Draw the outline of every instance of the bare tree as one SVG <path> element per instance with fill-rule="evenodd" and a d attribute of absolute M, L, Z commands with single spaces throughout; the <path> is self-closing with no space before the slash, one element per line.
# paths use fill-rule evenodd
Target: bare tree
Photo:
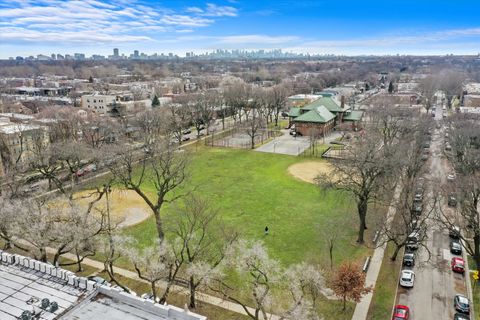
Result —
<path fill-rule="evenodd" d="M 277 261 L 270 258 L 262 244 L 258 242 L 249 243 L 241 239 L 235 246 L 230 247 L 228 255 L 227 266 L 240 277 L 248 280 L 241 283 L 240 286 L 228 283 L 227 280 L 215 279 L 215 285 L 211 289 L 227 298 L 242 306 L 245 312 L 253 320 L 268 319 L 267 313 L 272 301 L 273 288 L 278 285 L 281 278 L 280 266 Z M 249 304 L 253 304 L 252 311 L 248 308 Z M 247 296 L 238 294 L 243 291 Z"/>
<path fill-rule="evenodd" d="M 279 116 L 282 110 L 284 110 L 286 105 L 287 99 L 289 92 L 286 86 L 280 85 L 275 85 L 271 90 L 270 98 L 271 100 L 271 104 L 270 106 L 273 112 L 273 115 L 275 123 L 275 127 L 278 127 Z"/>
<path fill-rule="evenodd" d="M 438 75 L 439 87 L 446 93 L 448 106 L 449 104 L 450 106 L 453 96 L 459 96 L 462 94 L 463 84 L 467 76 L 462 72 L 457 71 L 453 70 L 444 70 Z"/>
<path fill-rule="evenodd" d="M 424 107 L 428 113 L 432 106 L 434 102 L 433 99 L 435 94 L 439 88 L 438 78 L 434 76 L 430 75 L 420 80 L 420 88 L 422 93 L 423 103 Z"/>
<path fill-rule="evenodd" d="M 381 191 L 384 187 L 385 178 L 388 173 L 391 166 L 391 159 L 385 157 L 381 149 L 382 145 L 377 136 L 370 135 L 361 138 L 349 148 L 344 151 L 344 158 L 340 161 L 329 161 L 334 168 L 330 175 L 324 174 L 316 178 L 317 182 L 322 189 L 334 189 L 346 191 L 353 195 L 357 205 L 357 211 L 359 219 L 359 226 L 357 242 L 364 243 L 364 232 L 367 228 L 366 221 L 368 206 L 370 202 L 381 199 Z"/>
<path fill-rule="evenodd" d="M 148 157 L 144 156 L 139 160 L 137 154 L 132 150 L 124 150 L 123 146 L 117 146 L 112 149 L 113 154 L 112 158 L 117 160 L 108 167 L 117 180 L 127 189 L 135 191 L 144 201 L 148 205 L 155 217 L 156 227 L 160 243 L 164 238 L 164 234 L 163 221 L 161 211 L 163 204 L 173 201 L 184 195 L 179 193 L 174 194 L 178 187 L 184 184 L 188 177 L 188 169 L 189 158 L 186 152 L 179 152 L 167 142 L 158 140 L 151 144 Z M 153 185 L 155 192 L 151 193 L 146 190 L 146 185 Z"/>
<path fill-rule="evenodd" d="M 138 243 L 133 239 L 123 242 L 123 247 L 119 248 L 119 249 L 129 260 L 133 265 L 140 279 L 144 280 L 150 283 L 151 291 L 154 297 L 154 301 L 165 302 L 168 296 L 168 292 L 181 266 L 175 259 L 173 252 L 167 241 L 164 241 L 160 243 L 157 241 L 156 245 L 143 248 L 139 248 Z M 172 279 L 167 283 L 167 288 L 162 294 L 160 299 L 157 292 L 157 283 L 162 280 L 168 280 L 170 274 Z"/>
<path fill-rule="evenodd" d="M 176 206 L 173 218 L 168 221 L 169 229 L 176 238 L 174 248 L 174 252 L 177 260 L 183 262 L 187 271 L 190 294 L 190 301 L 189 305 L 192 309 L 196 307 L 196 290 L 201 286 L 207 286 L 219 271 L 218 267 L 224 258 L 226 248 L 236 240 L 237 236 L 235 232 L 226 231 L 219 220 L 217 210 L 211 208 L 208 201 L 197 196 L 193 195 L 186 198 L 183 206 Z"/>
<path fill-rule="evenodd" d="M 280 315 L 280 319 L 316 319 L 315 303 L 325 286 L 325 281 L 320 271 L 313 266 L 302 264 L 292 266 L 286 270 L 282 269 L 277 261 L 269 257 L 268 253 L 260 242 L 249 242 L 241 240 L 229 247 L 226 258 L 223 264 L 227 273 L 247 280 L 240 283 L 230 283 L 232 276 L 212 280 L 211 290 L 221 294 L 226 298 L 235 302 L 242 306 L 245 312 L 253 320 L 266 320 L 271 318 L 269 313 L 272 309 L 276 314 Z"/>

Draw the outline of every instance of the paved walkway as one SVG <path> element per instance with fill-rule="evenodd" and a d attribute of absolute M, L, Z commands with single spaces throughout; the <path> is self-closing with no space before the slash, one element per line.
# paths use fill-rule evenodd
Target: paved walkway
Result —
<path fill-rule="evenodd" d="M 197 300 L 217 306 L 227 310 L 241 314 L 246 315 L 246 313 L 242 306 L 227 300 L 214 296 L 199 292 L 196 293 Z M 146 283 L 150 285 L 149 282 L 139 278 L 137 273 L 123 268 L 114 267 L 114 272 L 119 275 L 141 282 Z M 81 264 L 89 266 L 100 270 L 104 270 L 104 264 L 101 262 L 87 258 L 85 258 Z M 188 297 L 189 294 L 189 290 L 183 286 L 173 285 L 171 288 L 172 291 L 178 293 L 183 294 Z M 63 255 L 63 257 L 71 260 L 76 261 L 76 255 L 69 253 Z M 280 320 L 280 317 L 276 316 L 277 315 L 268 314 L 268 320 Z M 167 286 L 165 282 L 161 283 L 159 280 L 158 286 L 163 287 Z M 55 250 L 51 248 L 47 248 L 47 252 L 51 253 L 55 253 Z M 254 313 L 256 311 L 252 308 L 248 308 L 250 312 Z"/>
<path fill-rule="evenodd" d="M 376 248 L 373 255 L 367 272 L 366 279 L 366 286 L 371 286 L 375 289 L 376 282 L 379 274 L 387 244 L 383 236 L 378 239 L 378 243 L 383 243 L 383 245 Z M 361 301 L 357 304 L 353 315 L 352 320 L 363 320 L 367 319 L 368 310 L 370 306 L 374 291 L 373 291 L 363 297 Z M 387 228 L 391 224 L 396 212 L 395 206 L 391 205 L 389 208 L 387 215 Z M 397 202 L 400 196 L 403 183 L 399 182 L 396 187 L 394 192 L 394 196 L 391 203 L 393 204 Z"/>

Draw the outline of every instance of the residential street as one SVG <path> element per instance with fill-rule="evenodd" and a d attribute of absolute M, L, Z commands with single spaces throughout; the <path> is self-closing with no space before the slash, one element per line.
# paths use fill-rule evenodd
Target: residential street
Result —
<path fill-rule="evenodd" d="M 428 224 L 426 246 L 428 250 L 420 246 L 416 254 L 416 264 L 413 269 L 415 273 L 415 283 L 414 288 L 406 289 L 399 286 L 396 304 L 407 305 L 410 309 L 414 319 L 429 319 L 433 320 L 444 319 L 452 319 L 455 313 L 453 299 L 456 294 L 467 295 L 465 280 L 463 275 L 452 272 L 450 266 L 452 255 L 449 249 L 449 240 L 448 231 L 438 226 L 431 218 Z M 430 172 L 426 177 L 430 184 L 430 188 L 427 192 L 429 201 L 432 201 L 433 195 L 432 189 L 439 180 L 443 186 L 447 183 L 446 177 L 452 170 L 443 154 L 444 140 L 444 131 L 443 126 L 440 130 L 436 128 L 431 145 L 431 153 L 429 164 Z M 440 121 L 442 117 L 441 107 L 436 110 L 436 120 Z M 447 208 L 446 199 L 441 199 L 440 205 L 445 209 Z"/>

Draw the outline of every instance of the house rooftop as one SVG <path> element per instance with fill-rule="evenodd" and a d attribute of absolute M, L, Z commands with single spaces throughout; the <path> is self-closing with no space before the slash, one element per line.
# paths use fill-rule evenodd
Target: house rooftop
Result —
<path fill-rule="evenodd" d="M 37 130 L 41 128 L 40 126 L 36 125 L 31 125 L 15 123 L 8 123 L 6 124 L 0 124 L 0 133 L 7 134 L 11 134 L 28 131 L 33 130 Z"/>
<path fill-rule="evenodd" d="M 343 121 L 359 121 L 362 119 L 364 111 L 354 110 L 352 110 L 352 111 L 344 113 L 343 117 Z"/>
<path fill-rule="evenodd" d="M 318 106 L 307 112 L 297 117 L 292 121 L 296 122 L 301 122 L 322 123 L 326 123 L 334 119 L 335 117 L 326 107 L 322 105 L 323 106 Z"/>
<path fill-rule="evenodd" d="M 301 108 L 304 110 L 312 110 L 319 106 L 323 106 L 327 108 L 327 110 L 334 113 L 343 112 L 346 110 L 350 109 L 350 107 L 346 105 L 345 105 L 343 109 L 341 107 L 341 102 L 336 99 L 332 97 L 323 97 L 319 99 L 318 99 L 303 107 Z"/>

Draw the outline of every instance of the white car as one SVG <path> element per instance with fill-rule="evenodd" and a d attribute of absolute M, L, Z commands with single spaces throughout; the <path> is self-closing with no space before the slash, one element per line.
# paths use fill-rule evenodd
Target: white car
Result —
<path fill-rule="evenodd" d="M 400 286 L 404 287 L 411 288 L 414 286 L 414 282 L 415 276 L 414 272 L 410 270 L 402 270 L 400 280 Z"/>
<path fill-rule="evenodd" d="M 454 181 L 455 179 L 455 175 L 453 174 L 448 174 L 447 176 L 447 180 L 450 181 Z"/>

